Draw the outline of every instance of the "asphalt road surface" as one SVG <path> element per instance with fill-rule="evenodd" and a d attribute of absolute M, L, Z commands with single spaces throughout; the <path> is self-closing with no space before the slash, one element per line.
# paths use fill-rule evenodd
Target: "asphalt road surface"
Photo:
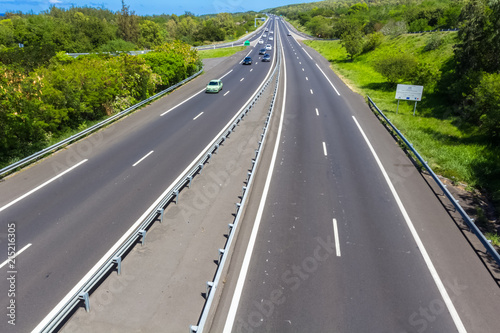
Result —
<path fill-rule="evenodd" d="M 500 322 L 494 314 L 500 304 L 498 286 L 412 165 L 359 97 L 349 91 L 317 56 L 313 56 L 291 37 L 286 37 L 286 30 L 280 25 L 285 63 L 281 89 L 283 108 L 276 137 L 277 145 L 267 150 L 269 164 L 259 169 L 262 186 L 255 189 L 242 226 L 249 226 L 241 231 L 212 328 L 212 332 L 495 332 Z"/>
<path fill-rule="evenodd" d="M 154 201 L 191 162 L 250 98 L 270 72 L 274 62 L 259 62 L 258 48 L 248 47 L 249 54 L 256 60 L 252 66 L 234 65 L 215 77 L 203 75 L 181 89 L 82 141 L 0 182 L 0 224 L 1 241 L 0 262 L 4 263 L 0 269 L 3 277 L 0 281 L 0 299 L 6 313 L 11 300 L 15 300 L 15 326 L 9 323 L 6 316 L 0 322 L 0 332 L 30 332 L 120 238 Z M 7 279 L 14 269 L 5 263 L 8 257 L 7 236 L 10 227 L 16 234 L 15 245 L 18 254 L 15 267 L 15 283 Z M 222 78 L 225 86 L 219 94 L 206 94 L 203 87 L 213 78 Z M 15 290 L 15 296 L 7 296 L 13 286 Z M 268 22 L 270 28 L 275 22 Z"/>

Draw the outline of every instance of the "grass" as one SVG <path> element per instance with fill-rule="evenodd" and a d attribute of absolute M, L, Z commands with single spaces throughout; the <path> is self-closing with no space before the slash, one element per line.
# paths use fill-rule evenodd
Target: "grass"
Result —
<path fill-rule="evenodd" d="M 424 87 L 423 100 L 417 104 L 416 117 L 412 116 L 414 104 L 400 100 L 399 111 L 396 113 L 395 87 L 391 86 L 379 73 L 374 70 L 373 65 L 380 58 L 389 56 L 397 52 L 412 52 L 420 61 L 442 68 L 443 64 L 452 57 L 456 34 L 455 32 L 439 32 L 442 43 L 436 50 L 426 51 L 425 46 L 431 37 L 431 33 L 404 35 L 393 38 L 387 38 L 376 50 L 357 56 L 352 63 L 338 41 L 305 41 L 305 43 L 318 51 L 330 62 L 333 70 L 355 91 L 364 96 L 368 95 L 414 146 L 421 155 L 427 160 L 434 171 L 453 180 L 463 182 L 473 187 L 486 188 L 494 195 L 500 193 L 500 182 L 498 178 L 500 161 L 500 149 L 491 146 L 484 138 L 477 136 L 476 131 L 459 126 L 459 119 L 455 117 L 444 100 L 433 91 L 433 87 Z"/>
<path fill-rule="evenodd" d="M 238 47 L 225 48 L 206 50 L 202 50 L 198 51 L 201 60 L 202 59 L 213 58 L 226 57 L 230 56 L 240 51 L 244 50 L 247 46 L 236 46 Z"/>
<path fill-rule="evenodd" d="M 490 240 L 492 245 L 499 247 L 500 247 L 500 236 L 498 234 L 494 233 L 488 233 L 490 232 L 486 233 L 485 234 L 486 239 Z"/>

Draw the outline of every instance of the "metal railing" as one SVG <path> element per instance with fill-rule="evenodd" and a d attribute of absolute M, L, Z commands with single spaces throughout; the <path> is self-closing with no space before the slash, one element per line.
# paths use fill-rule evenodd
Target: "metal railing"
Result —
<path fill-rule="evenodd" d="M 263 30 L 264 24 L 260 26 L 260 27 L 237 40 L 232 42 L 223 43 L 219 44 L 203 45 L 195 47 L 194 48 L 198 50 L 205 50 L 219 48 L 229 47 L 240 46 L 244 46 L 244 42 L 248 39 L 259 33 L 262 28 Z"/>
<path fill-rule="evenodd" d="M 202 69 L 191 76 L 168 88 L 114 115 L 94 125 L 55 144 L 18 161 L 0 170 L 0 177 L 18 168 L 23 166 L 59 149 L 64 146 L 81 138 L 120 118 L 134 110 L 156 99 L 187 82 L 202 73 L 203 69 Z"/>
<path fill-rule="evenodd" d="M 459 200 L 455 199 L 438 177 L 433 171 L 428 164 L 420 155 L 413 146 L 395 126 L 391 122 L 377 106 L 369 96 L 367 96 L 370 107 L 374 107 L 376 110 L 397 134 L 399 137 L 411 151 L 421 164 L 424 167 L 459 213 L 471 231 L 476 235 L 487 251 L 493 258 L 500 267 L 500 254 L 495 249 L 490 242 L 483 234 L 474 222 L 463 209 L 459 203 Z"/>
<path fill-rule="evenodd" d="M 249 193 L 248 189 L 250 189 L 254 179 L 255 171 L 260 161 L 262 148 L 264 145 L 275 103 L 279 82 L 281 59 L 281 53 L 277 52 L 278 56 L 276 66 L 266 85 L 270 83 L 276 74 L 276 83 L 268 113 L 258 146 L 255 157 L 252 161 L 252 165 L 247 176 L 246 185 L 242 187 L 243 194 L 240 202 L 236 204 L 237 209 L 237 213 L 233 223 L 228 225 L 228 239 L 225 245 L 224 249 L 219 249 L 219 257 L 217 269 L 214 280 L 206 283 L 207 290 L 206 295 L 206 301 L 197 325 L 191 325 L 189 328 L 190 333 L 201 333 L 205 329 L 209 316 L 217 289 L 221 280 L 224 267 L 236 233 L 235 232 L 241 220 L 244 206 L 247 201 Z M 277 37 L 277 51 L 280 47 L 280 39 Z"/>
<path fill-rule="evenodd" d="M 191 164 L 192 167 L 185 173 L 179 176 L 175 182 L 156 200 L 157 204 L 149 211 L 144 219 L 138 223 L 136 227 L 122 236 L 123 242 L 119 242 L 106 253 L 105 255 L 94 267 L 42 321 L 32 332 L 51 332 L 57 328 L 72 311 L 79 302 L 83 300 L 87 312 L 90 311 L 90 306 L 89 293 L 94 287 L 108 272 L 111 268 L 116 267 L 119 275 L 121 272 L 121 263 L 123 255 L 139 240 L 144 244 L 146 237 L 146 231 L 154 221 L 158 220 L 162 222 L 165 208 L 172 201 L 176 202 L 181 190 L 186 187 L 190 187 L 192 181 L 196 174 L 200 173 L 204 165 L 211 158 L 213 154 L 235 129 L 235 128 L 245 116 L 255 105 L 269 85 L 279 66 L 278 60 L 276 66 L 269 78 L 253 96 L 243 108 L 241 112 L 233 117 L 226 127 L 222 129 L 220 133 L 198 156 Z"/>

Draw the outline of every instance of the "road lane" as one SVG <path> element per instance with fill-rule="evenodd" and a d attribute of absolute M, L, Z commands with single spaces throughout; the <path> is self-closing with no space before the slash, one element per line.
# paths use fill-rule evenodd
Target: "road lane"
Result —
<path fill-rule="evenodd" d="M 255 246 L 233 326 L 229 318 L 224 331 L 299 331 L 384 332 L 415 331 L 415 325 L 421 318 L 412 314 L 423 304 L 432 304 L 441 314 L 429 324 L 433 331 L 452 332 L 462 328 L 456 325 L 449 313 L 421 254 L 385 181 L 351 117 L 348 106 L 323 71 L 313 63 L 298 64 L 289 45 L 286 50 L 288 82 L 293 82 L 293 88 L 286 96 L 286 118 L 277 159 L 281 161 L 275 169 Z M 320 119 L 307 111 L 311 106 L 324 111 Z M 310 80 L 299 80 L 306 72 Z M 342 256 L 333 256 L 343 247 Z M 319 93 L 311 95 L 312 90 Z"/>
<path fill-rule="evenodd" d="M 26 251 L 17 262 L 19 272 L 16 299 L 19 305 L 17 312 L 18 320 L 14 331 L 29 332 L 64 296 L 107 251 L 157 197 L 178 175 L 235 114 L 262 82 L 271 69 L 272 63 L 266 63 L 257 71 L 251 72 L 236 63 L 227 65 L 234 70 L 224 78 L 225 87 L 230 87 L 234 94 L 198 94 L 173 109 L 167 97 L 156 102 L 141 112 L 137 112 L 95 135 L 29 168 L 26 173 L 36 179 L 36 169 L 44 170 L 39 175 L 51 180 L 50 170 L 63 176 L 10 206 L 0 213 L 2 228 L 8 223 L 16 223 L 17 241 L 19 245 L 30 243 L 35 244 L 37 251 Z M 22 179 L 27 177 L 22 172 L 7 179 L 0 184 L 0 202 L 9 203 L 13 193 L 27 187 Z M 0 294 L 5 295 L 8 288 L 7 281 L 3 278 L 0 282 Z M 192 83 L 202 85 L 211 78 L 203 76 Z M 6 321 L 1 321 L 0 328 L 2 332 L 10 328 Z M 60 163 L 61 157 L 71 153 L 73 157 L 65 159 L 68 163 Z M 138 164 L 138 160 L 150 151 L 154 152 Z M 0 261 L 7 260 L 6 252 L 0 252 Z M 193 119 L 203 111 L 203 117 L 198 120 Z M 46 180 L 39 177 L 38 184 L 43 184 Z M 149 117 L 149 113 L 156 113 L 156 119 Z M 74 147 L 86 147 L 75 152 Z M 218 77 L 228 72 L 226 68 Z M 239 82 L 241 77 L 245 77 L 245 82 Z M 252 48 L 251 54 L 258 52 Z M 74 169 L 66 169 L 74 166 L 79 166 Z"/>

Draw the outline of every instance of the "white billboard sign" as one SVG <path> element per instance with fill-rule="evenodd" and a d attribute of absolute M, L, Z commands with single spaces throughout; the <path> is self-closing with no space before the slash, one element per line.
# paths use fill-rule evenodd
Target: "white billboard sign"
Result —
<path fill-rule="evenodd" d="M 421 101 L 423 89 L 423 86 L 413 85 L 398 84 L 395 98 L 399 100 L 417 101 Z"/>

